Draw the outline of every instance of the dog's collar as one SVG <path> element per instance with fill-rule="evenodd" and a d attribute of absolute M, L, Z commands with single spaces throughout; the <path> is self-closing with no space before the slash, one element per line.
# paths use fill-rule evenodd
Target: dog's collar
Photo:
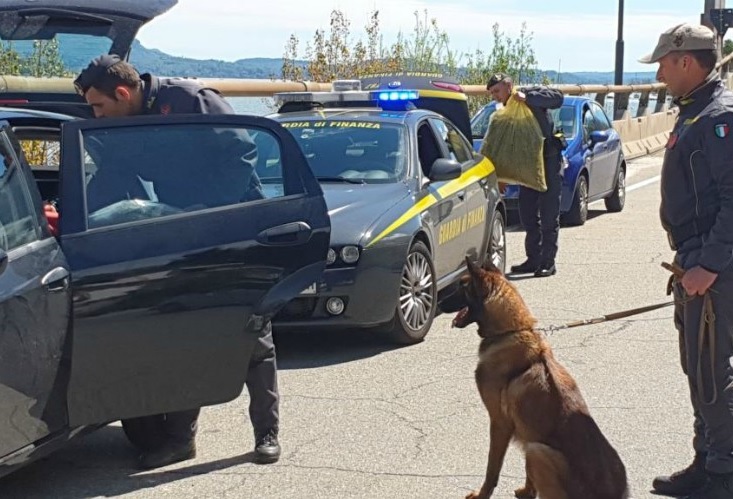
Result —
<path fill-rule="evenodd" d="M 489 336 L 480 336 L 483 340 L 489 343 L 493 343 L 507 336 L 524 332 L 529 330 L 525 329 L 518 329 L 516 330 L 511 330 L 500 333 L 492 334 Z"/>

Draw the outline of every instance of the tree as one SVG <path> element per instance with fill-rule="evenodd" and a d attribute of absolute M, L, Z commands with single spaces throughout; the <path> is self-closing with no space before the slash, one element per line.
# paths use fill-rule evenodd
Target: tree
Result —
<path fill-rule="evenodd" d="M 523 23 L 518 39 L 513 39 L 501 31 L 497 23 L 492 27 L 493 43 L 491 50 L 486 52 L 479 50 L 472 54 L 462 54 L 450 48 L 450 36 L 439 27 L 437 19 L 429 17 L 426 9 L 422 16 L 415 10 L 415 26 L 409 36 L 399 32 L 395 42 L 385 48 L 380 30 L 379 11 L 373 11 L 365 28 L 367 41 L 358 40 L 352 44 L 351 39 L 350 22 L 344 13 L 334 9 L 331 14 L 330 31 L 328 35 L 322 30 L 317 30 L 311 43 L 306 44 L 304 57 L 300 56 L 298 37 L 293 34 L 288 39 L 282 65 L 282 75 L 284 79 L 327 82 L 336 79 L 358 78 L 376 72 L 390 72 L 413 71 L 437 72 L 456 77 L 462 84 L 485 84 L 493 73 L 503 72 L 512 76 L 517 81 L 523 83 L 536 82 L 539 76 L 533 45 L 533 35 Z M 468 102 L 472 113 L 488 101 L 487 97 L 471 97 Z"/>
<path fill-rule="evenodd" d="M 724 43 L 722 51 L 722 56 L 724 57 L 728 55 L 733 52 L 733 40 L 728 39 L 730 40 L 725 40 Z"/>
<path fill-rule="evenodd" d="M 495 23 L 492 27 L 493 42 L 491 51 L 487 52 L 477 49 L 474 54 L 467 55 L 467 62 L 462 80 L 463 84 L 485 84 L 496 73 L 503 73 L 512 77 L 514 81 L 521 84 L 537 82 L 539 74 L 536 57 L 532 46 L 533 34 L 527 32 L 526 22 L 522 24 L 519 37 L 514 40 L 500 30 L 499 24 Z M 472 112 L 479 108 L 489 101 L 488 97 L 479 96 L 471 100 L 470 105 Z M 542 83 L 548 83 L 544 78 Z"/>
<path fill-rule="evenodd" d="M 20 75 L 22 62 L 20 55 L 13 48 L 12 44 L 0 42 L 0 74 L 7 75 Z"/>
<path fill-rule="evenodd" d="M 12 76 L 49 77 L 71 76 L 73 74 L 65 68 L 59 52 L 59 45 L 56 39 L 50 40 L 34 40 L 33 45 L 33 50 L 27 57 L 23 57 L 13 46 L 11 42 L 5 43 L 0 42 L 0 74 Z M 59 156 L 58 141 L 22 140 L 21 145 L 27 160 L 31 165 L 46 164 L 58 164 Z"/>
<path fill-rule="evenodd" d="M 33 43 L 33 50 L 31 54 L 21 62 L 21 74 L 26 76 L 41 77 L 69 77 L 73 74 L 66 69 L 60 55 L 58 39 L 50 40 L 35 40 Z"/>

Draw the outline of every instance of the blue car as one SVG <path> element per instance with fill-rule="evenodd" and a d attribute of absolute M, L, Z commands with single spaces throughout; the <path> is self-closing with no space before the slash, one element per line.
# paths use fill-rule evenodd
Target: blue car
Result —
<path fill-rule="evenodd" d="M 589 203 L 600 199 L 604 200 L 606 208 L 609 212 L 619 212 L 623 209 L 625 201 L 626 165 L 620 137 L 602 107 L 591 98 L 578 96 L 565 96 L 562 107 L 550 111 L 557 129 L 562 129 L 569 146 L 564 150 L 563 182 L 561 194 L 561 220 L 564 225 L 582 225 L 587 221 Z M 486 134 L 492 113 L 497 109 L 497 103 L 493 101 L 480 109 L 472 118 L 471 122 L 474 150 L 479 151 L 483 138 Z M 519 189 L 517 185 L 506 185 L 503 196 L 508 209 L 517 209 Z"/>

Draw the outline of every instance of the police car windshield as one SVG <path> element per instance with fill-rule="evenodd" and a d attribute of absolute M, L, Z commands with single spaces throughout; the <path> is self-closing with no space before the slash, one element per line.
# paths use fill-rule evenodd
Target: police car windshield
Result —
<path fill-rule="evenodd" d="M 406 171 L 406 152 L 405 127 L 400 124 L 366 121 L 331 120 L 327 119 L 280 123 L 289 130 L 299 144 L 315 176 L 325 182 L 337 179 L 348 179 L 360 183 L 393 183 L 404 178 Z"/>

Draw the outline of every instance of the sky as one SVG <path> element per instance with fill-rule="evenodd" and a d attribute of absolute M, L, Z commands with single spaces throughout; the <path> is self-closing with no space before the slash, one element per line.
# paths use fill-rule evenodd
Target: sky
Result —
<path fill-rule="evenodd" d="M 437 19 L 438 26 L 449 35 L 451 49 L 460 53 L 474 53 L 476 49 L 491 50 L 491 27 L 495 22 L 511 38 L 518 37 L 523 21 L 534 38 L 533 45 L 540 69 L 568 72 L 614 70 L 618 22 L 618 0 L 612 0 L 390 0 L 180 0 L 176 6 L 141 29 L 137 37 L 144 46 L 174 55 L 198 59 L 217 59 L 227 61 L 256 57 L 282 58 L 288 37 L 293 33 L 300 39 L 301 55 L 317 29 L 328 30 L 331 10 L 340 9 L 351 23 L 351 40 L 366 39 L 364 28 L 371 12 L 378 9 L 382 34 L 386 44 L 393 42 L 400 31 L 409 35 L 415 27 L 415 12 Z M 705 0 L 626 0 L 624 16 L 624 72 L 656 71 L 656 66 L 637 63 L 638 58 L 652 51 L 662 31 L 681 22 L 699 23 Z"/>

